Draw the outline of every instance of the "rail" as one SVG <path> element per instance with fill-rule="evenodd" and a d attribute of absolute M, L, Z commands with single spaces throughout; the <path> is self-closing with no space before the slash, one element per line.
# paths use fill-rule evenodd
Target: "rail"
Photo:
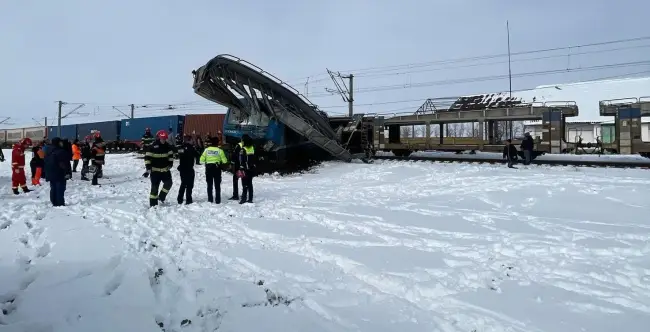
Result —
<path fill-rule="evenodd" d="M 592 167 L 632 168 L 650 169 L 650 159 L 647 161 L 642 160 L 636 161 L 627 161 L 601 160 L 560 160 L 536 159 L 531 162 L 534 165 L 563 166 Z M 432 162 L 455 163 L 468 163 L 491 164 L 506 164 L 507 160 L 483 157 L 466 158 L 450 156 L 446 157 L 442 156 L 410 156 L 406 157 L 390 156 L 376 156 L 372 159 L 382 160 L 405 161 L 425 161 Z"/>
<path fill-rule="evenodd" d="M 645 102 L 650 102 L 650 96 L 643 96 L 639 97 L 631 97 L 612 99 L 607 100 L 603 100 L 599 102 L 599 105 L 603 106 L 624 105 Z"/>
<path fill-rule="evenodd" d="M 242 64 L 252 69 L 254 69 L 272 79 L 277 83 L 288 88 L 310 106 L 317 108 L 319 107 L 313 103 L 305 96 L 301 92 L 271 73 L 246 60 L 240 58 L 236 56 L 228 54 L 221 54 L 217 57 L 222 57 Z"/>

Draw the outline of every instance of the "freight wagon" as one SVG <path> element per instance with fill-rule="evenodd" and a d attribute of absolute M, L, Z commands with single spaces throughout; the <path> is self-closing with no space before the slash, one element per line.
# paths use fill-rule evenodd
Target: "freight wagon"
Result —
<path fill-rule="evenodd" d="M 146 128 L 150 128 L 153 135 L 160 130 L 166 130 L 170 136 L 174 136 L 179 133 L 182 134 L 184 124 L 185 116 L 174 115 L 170 116 L 126 119 L 121 120 L 121 139 L 126 149 L 140 148 L 142 135 L 143 135 Z"/>
<path fill-rule="evenodd" d="M 190 114 L 185 116 L 185 121 L 182 134 L 203 137 L 209 135 L 212 137 L 217 136 L 221 142 L 223 142 L 223 131 L 226 114 Z"/>
<path fill-rule="evenodd" d="M 21 128 L 9 129 L 3 130 L 0 136 L 2 140 L 2 146 L 6 148 L 11 147 L 15 143 L 19 142 L 22 138 L 29 138 L 35 142 L 39 142 L 45 138 L 47 133 L 47 128 L 43 126 L 39 127 L 35 127 Z"/>

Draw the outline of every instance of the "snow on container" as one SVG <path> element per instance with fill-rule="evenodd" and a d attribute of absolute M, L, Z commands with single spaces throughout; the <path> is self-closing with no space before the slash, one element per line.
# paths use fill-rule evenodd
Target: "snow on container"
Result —
<path fill-rule="evenodd" d="M 118 119 L 114 121 L 109 121 L 90 123 L 78 124 L 77 127 L 78 138 L 82 140 L 85 136 L 90 135 L 97 131 L 101 133 L 102 138 L 107 142 L 116 141 L 120 139 L 121 135 L 121 123 Z"/>
<path fill-rule="evenodd" d="M 137 142 L 139 143 L 146 128 L 151 128 L 152 135 L 155 135 L 158 130 L 166 130 L 170 135 L 175 135 L 178 133 L 182 133 L 185 116 L 174 115 L 172 116 L 167 116 L 143 118 L 125 119 L 121 120 L 121 137 L 123 141 Z"/>
<path fill-rule="evenodd" d="M 209 134 L 212 136 L 217 136 L 222 142 L 222 134 L 226 114 L 190 114 L 185 116 L 185 124 L 183 128 L 183 134 L 196 135 L 203 137 Z"/>
<path fill-rule="evenodd" d="M 16 129 L 7 129 L 6 132 L 6 142 L 11 143 L 16 143 L 20 141 L 23 138 L 24 130 L 23 128 L 20 128 Z"/>
<path fill-rule="evenodd" d="M 78 137 L 77 136 L 77 127 L 76 123 L 71 125 L 62 125 L 61 128 L 61 133 L 59 136 L 57 126 L 48 126 L 47 131 L 48 135 L 47 136 L 48 138 L 52 138 L 56 137 L 65 138 L 72 140 L 73 140 Z"/>

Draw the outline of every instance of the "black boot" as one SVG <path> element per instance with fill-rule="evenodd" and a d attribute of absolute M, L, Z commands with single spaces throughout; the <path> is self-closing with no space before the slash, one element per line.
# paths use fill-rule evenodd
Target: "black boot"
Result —
<path fill-rule="evenodd" d="M 22 187 L 22 191 L 25 193 L 31 192 L 33 190 L 31 190 L 26 187 Z"/>
<path fill-rule="evenodd" d="M 19 193 L 18 189 L 13 189 L 13 194 L 15 195 L 19 195 Z"/>
<path fill-rule="evenodd" d="M 233 196 L 228 199 L 230 200 L 239 200 L 239 196 L 237 195 L 233 195 Z"/>

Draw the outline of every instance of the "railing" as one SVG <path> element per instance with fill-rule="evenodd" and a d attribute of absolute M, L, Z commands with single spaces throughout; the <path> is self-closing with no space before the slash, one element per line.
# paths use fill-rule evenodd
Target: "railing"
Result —
<path fill-rule="evenodd" d="M 309 105 L 317 108 L 318 107 L 314 104 L 305 96 L 298 90 L 282 80 L 271 73 L 266 71 L 254 64 L 246 60 L 240 58 L 233 55 L 227 54 L 221 54 L 216 57 L 221 57 L 237 62 L 257 71 L 260 73 L 265 75 L 270 78 L 277 83 L 291 90 L 294 94 L 298 95 L 301 99 Z"/>
<path fill-rule="evenodd" d="M 599 102 L 599 105 L 604 106 L 622 105 L 638 103 L 645 102 L 650 102 L 650 96 L 642 96 L 640 97 L 632 97 L 613 99 L 607 100 L 603 100 Z"/>

